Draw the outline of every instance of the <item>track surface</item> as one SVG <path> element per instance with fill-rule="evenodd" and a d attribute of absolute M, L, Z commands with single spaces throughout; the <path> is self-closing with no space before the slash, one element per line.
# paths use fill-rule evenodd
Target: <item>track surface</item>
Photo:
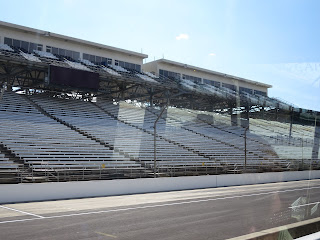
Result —
<path fill-rule="evenodd" d="M 56 201 L 25 203 L 0 205 L 0 239 L 6 240 L 17 239 L 31 240 L 38 239 L 126 239 L 135 240 L 150 239 L 154 240 L 173 239 L 225 239 L 263 230 L 274 227 L 296 222 L 297 218 L 301 220 L 320 216 L 319 208 L 310 216 L 311 208 L 316 209 L 316 205 L 320 200 L 320 180 L 278 183 L 195 190 L 107 197 Z M 290 205 L 300 197 L 307 197 L 308 202 L 301 202 L 294 209 Z"/>

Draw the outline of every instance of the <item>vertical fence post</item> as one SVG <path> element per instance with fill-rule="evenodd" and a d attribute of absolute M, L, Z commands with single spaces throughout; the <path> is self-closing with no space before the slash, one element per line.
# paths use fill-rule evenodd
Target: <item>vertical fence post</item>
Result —
<path fill-rule="evenodd" d="M 244 168 L 244 172 L 246 172 L 247 168 L 247 132 L 249 128 L 249 127 L 248 125 L 245 129 L 244 134 L 244 149 L 245 147 L 244 151 L 245 157 Z"/>
<path fill-rule="evenodd" d="M 156 144 L 156 137 L 157 131 L 156 129 L 157 123 L 165 110 L 167 107 L 169 103 L 169 99 L 166 104 L 162 109 L 159 115 L 154 123 L 154 178 L 156 178 L 156 170 L 157 164 L 156 147 L 157 147 Z"/>

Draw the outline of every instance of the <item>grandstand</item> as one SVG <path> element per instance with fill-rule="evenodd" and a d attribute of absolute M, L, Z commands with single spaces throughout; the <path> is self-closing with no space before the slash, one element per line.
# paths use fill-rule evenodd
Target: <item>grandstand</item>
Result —
<path fill-rule="evenodd" d="M 163 59 L 143 64 L 143 60 L 147 55 L 4 22 L 0 22 L 0 169 L 0 183 L 59 181 L 71 181 L 124 178 L 133 178 L 211 174 L 319 169 L 320 113 L 299 108 L 282 100 L 268 97 L 269 85 Z"/>

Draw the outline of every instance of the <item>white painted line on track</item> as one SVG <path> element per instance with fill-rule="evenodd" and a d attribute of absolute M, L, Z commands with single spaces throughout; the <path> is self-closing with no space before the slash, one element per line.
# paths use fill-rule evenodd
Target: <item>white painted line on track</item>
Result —
<path fill-rule="evenodd" d="M 301 207 L 315 204 L 319 204 L 320 202 L 318 202 L 320 201 L 316 202 L 305 204 L 295 206 L 287 207 L 291 209 Z"/>
<path fill-rule="evenodd" d="M 45 218 L 42 216 L 38 215 L 23 211 L 7 207 L 3 206 L 0 206 L 2 208 L 7 209 L 13 211 L 14 211 L 25 214 L 33 216 L 40 218 Z"/>
<path fill-rule="evenodd" d="M 277 193 L 281 193 L 299 191 L 314 189 L 320 189 L 320 185 L 316 187 L 309 187 L 293 189 L 281 190 L 268 192 L 258 193 L 246 194 L 242 195 L 232 196 L 213 198 L 196 200 L 184 201 L 180 202 L 168 203 L 152 205 L 124 208 L 105 210 L 89 212 L 79 213 L 68 214 L 52 216 L 48 216 L 48 217 L 31 214 L 30 215 L 38 216 L 38 218 L 27 219 L 23 219 L 4 221 L 0 221 L 0 224 L 9 223 L 28 221 L 34 220 L 45 219 L 49 219 L 60 218 L 76 216 L 88 215 L 106 213 L 115 212 L 119 212 L 133 210 L 144 209 L 160 207 L 169 206 L 188 204 L 195 203 L 214 201 L 221 200 L 231 199 L 256 196 L 273 194 Z"/>
<path fill-rule="evenodd" d="M 24 219 L 12 220 L 4 221 L 0 222 L 0 224 L 3 223 L 9 223 L 22 222 L 35 220 L 40 219 L 44 219 L 47 217 L 42 217 L 44 218 L 36 218 Z"/>
<path fill-rule="evenodd" d="M 113 235 L 100 232 L 94 232 L 96 233 L 104 236 L 113 238 L 117 238 L 117 236 Z"/>

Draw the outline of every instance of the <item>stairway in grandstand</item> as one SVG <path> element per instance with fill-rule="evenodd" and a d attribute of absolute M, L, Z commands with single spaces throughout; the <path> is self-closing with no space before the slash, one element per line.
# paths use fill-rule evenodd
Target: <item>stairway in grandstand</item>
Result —
<path fill-rule="evenodd" d="M 17 158 L 1 144 L 0 145 L 0 183 L 18 183 L 20 180 L 19 170 L 22 166 L 23 165 L 17 162 L 19 162 Z"/>
<path fill-rule="evenodd" d="M 22 181 L 59 181 L 74 180 L 97 179 L 107 179 L 115 177 L 135 177 L 144 174 L 144 168 L 136 162 L 105 145 L 102 145 L 65 125 L 47 116 L 40 111 L 29 101 L 23 96 L 10 92 L 6 92 L 3 97 L 0 107 L 0 145 L 16 158 L 15 164 L 24 163 L 19 168 L 20 175 L 23 177 Z"/>

